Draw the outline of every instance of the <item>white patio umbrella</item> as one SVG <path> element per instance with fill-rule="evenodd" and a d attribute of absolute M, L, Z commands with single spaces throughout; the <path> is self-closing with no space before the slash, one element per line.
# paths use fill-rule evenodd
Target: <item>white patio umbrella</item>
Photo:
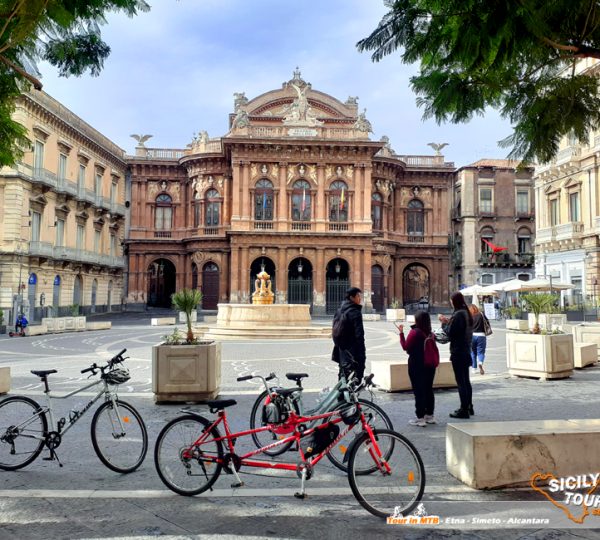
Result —
<path fill-rule="evenodd" d="M 497 295 L 497 292 L 490 286 L 483 286 L 477 284 L 464 288 L 459 291 L 465 296 L 472 296 L 472 304 L 479 306 L 479 297 L 493 295 Z"/>
<path fill-rule="evenodd" d="M 500 292 L 512 290 L 516 290 L 510 288 L 512 287 L 519 286 L 526 282 L 517 278 L 506 281 L 497 283 L 491 286 L 495 291 Z"/>
<path fill-rule="evenodd" d="M 545 291 L 560 291 L 574 288 L 574 285 L 568 283 L 564 283 L 552 280 L 553 281 L 543 278 L 537 278 L 527 281 L 521 281 L 512 285 L 504 286 L 503 291 L 512 291 L 525 292 L 530 291 L 534 292 L 536 291 L 540 292 Z"/>

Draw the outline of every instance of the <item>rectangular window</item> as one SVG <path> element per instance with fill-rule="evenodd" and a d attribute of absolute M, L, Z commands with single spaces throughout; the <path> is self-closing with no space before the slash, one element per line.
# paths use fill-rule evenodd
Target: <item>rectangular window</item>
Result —
<path fill-rule="evenodd" d="M 95 253 L 100 253 L 101 251 L 101 231 L 97 230 L 95 230 L 94 241 L 94 249 Z"/>
<path fill-rule="evenodd" d="M 576 222 L 580 221 L 580 211 L 579 196 L 579 192 L 575 193 L 570 193 L 569 198 L 570 222 Z"/>
<path fill-rule="evenodd" d="M 523 254 L 530 253 L 530 238 L 528 237 L 527 237 L 522 236 L 518 237 L 518 252 L 519 254 Z"/>
<path fill-rule="evenodd" d="M 76 248 L 82 250 L 80 249 L 84 249 L 85 245 L 85 240 L 84 242 L 85 234 L 85 227 L 82 225 L 77 224 Z"/>
<path fill-rule="evenodd" d="M 529 214 L 529 191 L 517 191 L 516 203 L 516 207 L 517 213 L 521 215 L 525 215 Z"/>
<path fill-rule="evenodd" d="M 550 226 L 554 226 L 558 225 L 559 221 L 559 210 L 558 199 L 550 199 L 549 204 Z"/>
<path fill-rule="evenodd" d="M 110 242 L 110 256 L 115 256 L 116 254 L 116 235 L 112 234 L 111 233 Z"/>
<path fill-rule="evenodd" d="M 479 195 L 479 209 L 480 213 L 485 213 L 489 214 L 493 213 L 493 190 L 490 188 L 480 188 Z"/>
<path fill-rule="evenodd" d="M 64 231 L 65 221 L 62 219 L 57 219 L 56 222 L 56 246 L 60 246 L 59 247 L 64 245 Z"/>
<path fill-rule="evenodd" d="M 96 195 L 102 195 L 102 177 L 100 174 L 96 174 L 95 179 L 94 190 Z"/>
<path fill-rule="evenodd" d="M 41 220 L 42 216 L 40 212 L 32 212 L 31 227 L 31 241 L 36 242 L 40 241 Z"/>
<path fill-rule="evenodd" d="M 59 156 L 58 169 L 58 179 L 60 180 L 64 180 L 66 179 L 67 171 L 67 157 L 66 155 L 61 153 Z"/>
<path fill-rule="evenodd" d="M 40 141 L 36 139 L 34 146 L 34 171 L 41 171 L 44 167 L 44 144 Z"/>
<path fill-rule="evenodd" d="M 110 204 L 113 205 L 116 203 L 117 195 L 118 191 L 118 185 L 116 182 L 112 182 L 111 186 L 110 199 Z"/>
<path fill-rule="evenodd" d="M 200 226 L 201 212 L 201 207 L 199 203 L 197 203 L 193 205 L 195 206 L 194 207 L 193 226 L 196 228 Z"/>
<path fill-rule="evenodd" d="M 86 168 L 84 165 L 80 164 L 79 168 L 78 181 L 78 187 L 81 189 L 85 187 L 85 180 Z"/>

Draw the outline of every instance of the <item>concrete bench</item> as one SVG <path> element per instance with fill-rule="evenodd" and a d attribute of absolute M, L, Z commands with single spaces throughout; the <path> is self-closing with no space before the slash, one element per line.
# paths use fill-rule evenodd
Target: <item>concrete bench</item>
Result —
<path fill-rule="evenodd" d="M 48 329 L 46 325 L 45 324 L 41 324 L 39 325 L 30 325 L 25 328 L 25 335 L 27 336 L 31 336 L 44 335 L 48 333 Z"/>
<path fill-rule="evenodd" d="M 176 318 L 174 317 L 164 317 L 160 318 L 152 318 L 151 321 L 151 326 L 176 325 Z"/>
<path fill-rule="evenodd" d="M 9 392 L 11 379 L 10 374 L 10 367 L 0 367 L 0 394 L 5 394 Z"/>
<path fill-rule="evenodd" d="M 370 314 L 364 314 L 363 317 L 363 321 L 377 321 L 381 320 L 381 315 L 379 314 L 372 313 Z"/>
<path fill-rule="evenodd" d="M 97 330 L 104 330 L 111 329 L 112 325 L 113 324 L 109 321 L 97 321 L 93 322 L 86 322 L 86 330 L 90 331 Z"/>
<path fill-rule="evenodd" d="M 373 361 L 371 364 L 371 371 L 374 375 L 374 381 L 379 387 L 382 390 L 390 392 L 412 390 L 412 387 L 408 373 L 408 365 L 407 361 Z M 451 363 L 448 359 L 441 359 L 435 375 L 433 386 L 435 388 L 451 388 L 457 386 Z"/>
<path fill-rule="evenodd" d="M 600 419 L 583 419 L 579 420 L 545 420 L 449 423 L 446 432 L 446 463 L 448 472 L 467 485 L 476 489 L 485 489 L 528 485 L 535 473 L 551 473 L 557 478 L 600 471 L 600 455 L 597 451 L 600 440 Z"/>
<path fill-rule="evenodd" d="M 574 345 L 574 368 L 583 368 L 589 365 L 592 365 L 596 363 L 598 358 L 597 355 L 597 347 L 596 343 L 585 343 L 576 342 Z"/>

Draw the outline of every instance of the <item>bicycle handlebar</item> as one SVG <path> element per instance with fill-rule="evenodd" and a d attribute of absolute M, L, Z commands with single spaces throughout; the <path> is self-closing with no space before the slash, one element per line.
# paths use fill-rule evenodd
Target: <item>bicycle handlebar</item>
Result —
<path fill-rule="evenodd" d="M 91 371 L 94 376 L 97 370 L 99 370 L 103 372 L 107 369 L 112 368 L 116 364 L 121 363 L 126 359 L 122 356 L 128 349 L 124 348 L 117 354 L 108 361 L 106 366 L 99 366 L 95 363 L 89 367 L 81 370 L 82 375 L 83 374 Z"/>

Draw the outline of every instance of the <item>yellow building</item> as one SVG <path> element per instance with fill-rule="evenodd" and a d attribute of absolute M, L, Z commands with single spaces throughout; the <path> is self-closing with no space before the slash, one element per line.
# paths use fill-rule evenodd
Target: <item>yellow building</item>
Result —
<path fill-rule="evenodd" d="M 47 94 L 37 91 L 23 95 L 19 100 L 14 118 L 28 129 L 31 146 L 14 167 L 4 167 L 0 171 L 0 303 L 7 325 L 14 321 L 17 311 L 22 309 L 30 321 L 40 320 L 42 316 L 70 314 L 79 308 L 82 313 L 108 311 L 121 306 L 125 263 L 121 246 L 125 236 L 125 181 L 126 167 L 124 151 Z"/>

